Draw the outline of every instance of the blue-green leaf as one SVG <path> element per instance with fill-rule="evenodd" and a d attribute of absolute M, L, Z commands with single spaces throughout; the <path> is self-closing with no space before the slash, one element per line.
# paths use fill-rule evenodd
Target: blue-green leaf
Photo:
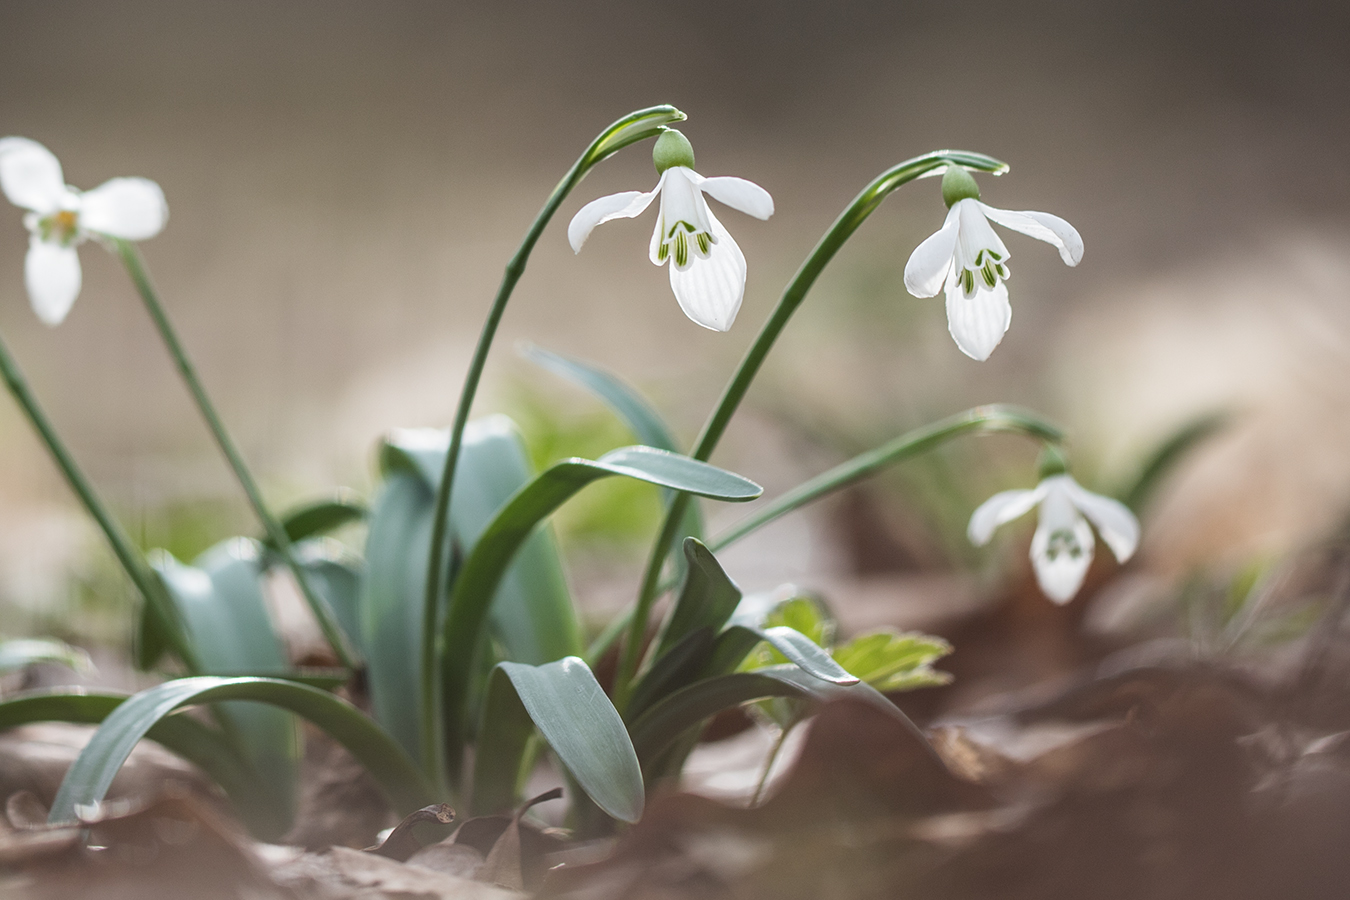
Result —
<path fill-rule="evenodd" d="M 219 674 L 246 672 L 261 674 L 284 673 L 290 668 L 282 643 L 273 630 L 262 588 L 264 563 L 261 543 L 238 537 L 217 545 L 200 555 L 191 566 L 181 564 L 165 551 L 154 552 L 149 560 L 168 591 L 204 672 Z M 246 703 L 221 706 L 216 712 L 242 754 L 267 787 L 266 798 L 277 807 L 276 819 L 287 822 L 295 812 L 300 751 L 298 732 L 292 717 L 277 709 Z"/>
<path fill-rule="evenodd" d="M 494 670 L 489 683 L 489 697 L 476 755 L 479 762 L 475 775 L 475 809 L 484 812 L 496 809 L 508 796 L 512 806 L 519 777 L 519 763 L 531 730 L 522 726 L 531 721 L 582 790 L 607 814 L 624 822 L 636 822 L 641 816 L 644 804 L 643 782 L 638 760 L 622 720 L 586 664 L 575 656 L 540 666 L 501 662 Z"/>
<path fill-rule="evenodd" d="M 569 459 L 554 465 L 517 492 L 496 514 L 466 559 L 455 580 L 448 613 L 444 622 L 443 696 L 449 763 L 453 768 L 466 736 L 470 678 L 489 605 L 501 578 L 522 543 L 545 518 L 586 485 L 601 478 L 620 475 L 679 490 L 728 501 L 747 501 L 761 494 L 761 489 L 748 479 L 693 459 L 642 446 L 617 449 L 596 460 Z"/>
<path fill-rule="evenodd" d="M 356 759 L 370 771 L 399 812 L 405 813 L 435 801 L 417 766 L 385 732 L 353 706 L 330 694 L 304 685 L 274 679 L 201 676 L 174 680 L 147 690 L 125 700 L 109 714 L 65 776 L 55 798 L 48 820 L 54 824 L 76 820 L 76 808 L 100 802 L 112 781 L 134 746 L 165 718 L 180 709 L 194 705 L 224 701 L 246 701 L 271 705 L 308 719 L 349 750 Z"/>
<path fill-rule="evenodd" d="M 87 652 L 55 639 L 37 638 L 13 639 L 0 642 L 0 674 L 15 671 L 34 663 L 45 662 L 61 663 L 77 671 L 87 671 L 92 669 L 92 663 Z"/>
<path fill-rule="evenodd" d="M 866 683 L 858 682 L 851 685 L 841 685 L 821 680 L 792 665 L 727 674 L 698 681 L 672 694 L 653 706 L 633 723 L 629 730 L 634 747 L 645 768 L 670 744 L 720 711 L 753 701 L 773 697 L 825 700 L 846 696 L 864 700 L 904 723 L 920 737 L 921 733 L 898 708 Z"/>
<path fill-rule="evenodd" d="M 339 541 L 319 537 L 293 543 L 293 554 L 304 572 L 311 587 L 328 605 L 349 642 L 364 657 L 366 653 L 362 636 L 360 605 L 360 594 L 364 573 L 364 561 Z"/>
<path fill-rule="evenodd" d="M 686 575 L 680 591 L 657 645 L 656 655 L 657 659 L 695 629 L 706 626 L 714 633 L 718 632 L 734 612 L 742 597 L 741 591 L 725 572 L 712 553 L 699 541 L 691 537 L 683 542 L 683 552 L 686 562 Z"/>

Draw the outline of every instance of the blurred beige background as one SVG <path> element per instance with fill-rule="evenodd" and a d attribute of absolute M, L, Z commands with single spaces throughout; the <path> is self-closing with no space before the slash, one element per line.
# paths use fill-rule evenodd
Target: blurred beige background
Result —
<path fill-rule="evenodd" d="M 948 338 L 940 302 L 906 294 L 901 275 L 910 250 L 943 220 L 936 181 L 919 183 L 891 198 L 836 260 L 786 334 L 718 460 L 778 490 L 839 458 L 793 430 L 804 422 L 875 440 L 979 402 L 1006 401 L 1037 407 L 1070 428 L 1083 470 L 1109 480 L 1127 471 L 1142 450 L 1192 415 L 1220 406 L 1241 410 L 1239 424 L 1189 462 L 1147 521 L 1147 563 L 1175 573 L 1201 561 L 1279 551 L 1318 533 L 1350 507 L 1350 129 L 1349 11 L 1343 3 L 809 2 L 682 3 L 5 2 L 0 5 L 0 132 L 41 140 L 62 158 L 69 182 L 88 189 L 115 175 L 147 175 L 165 187 L 172 215 L 166 232 L 142 247 L 171 313 L 246 453 L 279 504 L 345 483 L 369 491 L 373 441 L 389 427 L 448 423 L 468 354 L 506 259 L 550 189 L 596 130 L 630 109 L 667 101 L 684 109 L 702 173 L 747 176 L 772 192 L 779 212 L 768 223 L 724 215 L 750 262 L 746 300 L 734 331 L 718 336 L 686 321 L 645 251 L 652 219 L 606 225 L 575 258 L 565 243 L 565 221 L 589 198 L 655 183 L 645 148 L 620 155 L 585 181 L 544 236 L 506 317 L 479 409 L 508 409 L 528 389 L 586 411 L 590 403 L 515 358 L 518 338 L 598 360 L 642 384 L 689 439 L 801 257 L 860 187 L 888 165 L 939 146 L 985 151 L 1012 163 L 1010 176 L 982 181 L 987 203 L 1062 214 L 1085 235 L 1084 263 L 1068 271 L 1049 247 L 1012 235 L 1013 329 L 988 364 L 965 359 Z M 0 329 L 81 460 L 130 521 L 182 498 L 217 502 L 232 528 L 250 528 L 243 507 L 120 269 L 95 245 L 84 247 L 85 289 L 67 323 L 50 331 L 32 317 L 23 290 L 20 212 L 0 207 Z M 66 575 L 103 550 L 9 400 L 0 406 L 0 593 L 13 630 L 69 593 Z M 843 566 L 809 516 L 746 547 L 734 565 L 757 588 L 763 554 L 809 575 Z M 1030 452 L 1010 441 L 1008 475 L 996 487 L 1028 483 Z"/>

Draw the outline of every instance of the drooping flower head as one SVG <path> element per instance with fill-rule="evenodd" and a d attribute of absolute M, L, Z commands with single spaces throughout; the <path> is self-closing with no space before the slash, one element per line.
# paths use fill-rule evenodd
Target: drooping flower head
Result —
<path fill-rule="evenodd" d="M 1120 563 L 1125 563 L 1133 554 L 1139 541 L 1139 521 L 1125 505 L 1113 499 L 1084 490 L 1067 472 L 1058 453 L 1050 453 L 1042 467 L 1042 479 L 1036 489 L 1003 491 L 988 499 L 975 510 L 968 525 L 968 538 L 977 546 L 988 544 L 996 528 L 1040 506 L 1039 522 L 1031 543 L 1030 555 L 1039 585 L 1044 593 L 1058 604 L 1067 603 L 1079 591 L 1093 558 L 1095 541 L 1089 520 Z"/>
<path fill-rule="evenodd" d="M 905 284 L 910 293 L 918 297 L 933 297 L 945 286 L 949 330 L 961 351 L 981 362 L 989 357 L 1009 327 L 1012 312 L 1005 283 L 1010 275 L 1007 262 L 1011 254 L 989 224 L 989 220 L 1056 246 L 1066 265 L 1075 266 L 1082 260 L 1083 244 L 1078 232 L 1064 219 L 1042 212 L 1000 210 L 981 203 L 979 189 L 969 171 L 953 165 L 943 175 L 942 194 L 949 211 L 941 229 L 923 241 L 911 254 L 905 269 Z"/>
<path fill-rule="evenodd" d="M 85 193 L 65 184 L 60 162 L 46 147 L 25 137 L 0 137 L 0 189 L 13 204 L 28 211 L 23 220 L 31 235 L 25 263 L 25 282 L 34 311 L 43 322 L 52 326 L 62 323 L 81 288 L 82 274 L 76 247 L 89 238 L 103 236 L 134 241 L 148 239 L 162 231 L 168 212 L 163 192 L 155 182 L 142 178 L 114 178 Z"/>
<path fill-rule="evenodd" d="M 652 263 L 659 266 L 669 263 L 672 289 L 683 311 L 694 322 L 712 330 L 727 331 L 732 326 L 743 298 L 746 278 L 746 261 L 739 247 L 709 208 L 704 194 L 756 218 L 768 219 L 775 209 L 769 192 L 749 181 L 734 177 L 705 178 L 694 171 L 694 156 L 690 143 L 681 132 L 667 128 L 656 141 L 652 158 L 661 179 L 651 192 L 625 191 L 594 200 L 580 209 L 569 224 L 568 239 L 575 253 L 579 251 L 596 225 L 618 218 L 632 218 L 642 213 L 659 194 L 661 202 L 649 252 Z"/>

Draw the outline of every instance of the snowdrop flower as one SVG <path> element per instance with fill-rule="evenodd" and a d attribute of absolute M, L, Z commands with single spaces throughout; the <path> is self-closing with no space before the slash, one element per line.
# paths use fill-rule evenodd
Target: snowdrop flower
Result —
<path fill-rule="evenodd" d="M 908 260 L 904 277 L 908 291 L 918 297 L 933 297 L 945 286 L 949 330 L 961 351 L 980 362 L 988 358 L 1010 325 L 1011 311 L 1005 281 L 1010 275 L 1006 262 L 1011 255 L 988 222 L 993 222 L 1056 246 L 1066 265 L 1075 266 L 1081 261 L 1083 246 L 1079 233 L 1065 220 L 1043 212 L 998 210 L 982 203 L 975 180 L 966 170 L 951 165 L 943 176 L 942 193 L 949 212 L 941 229 L 918 245 Z"/>
<path fill-rule="evenodd" d="M 987 544 L 998 526 L 1021 516 L 1040 504 L 1040 519 L 1030 546 L 1030 555 L 1039 585 L 1045 594 L 1058 604 L 1067 603 L 1081 587 L 1094 555 L 1094 537 L 1088 523 L 1089 519 L 1119 562 L 1124 563 L 1133 555 L 1139 541 L 1139 524 L 1133 513 L 1119 501 L 1084 490 L 1070 475 L 1060 469 L 1042 480 L 1034 490 L 1011 490 L 998 493 L 979 506 L 970 519 L 967 536 L 977 547 Z"/>
<path fill-rule="evenodd" d="M 114 178 L 85 193 L 65 184 L 61 164 L 49 150 L 37 142 L 21 137 L 0 137 L 0 189 L 13 204 L 29 211 L 23 220 L 31 235 L 25 266 L 25 282 L 34 311 L 44 323 L 54 326 L 62 323 L 81 288 L 82 274 L 76 247 L 92 236 L 139 241 L 160 233 L 169 215 L 163 192 L 155 182 L 141 178 Z"/>
<path fill-rule="evenodd" d="M 688 317 L 701 326 L 723 332 L 731 328 L 743 299 L 746 277 L 746 262 L 741 250 L 708 206 L 703 194 L 761 220 L 769 218 L 775 209 L 770 194 L 754 183 L 735 177 L 705 178 L 694 171 L 694 156 L 690 143 L 680 132 L 667 128 L 656 141 L 652 156 L 661 180 L 651 192 L 628 191 L 600 198 L 584 206 L 572 219 L 567 233 L 571 247 L 578 252 L 596 225 L 618 218 L 633 218 L 643 212 L 659 194 L 659 213 L 650 245 L 650 260 L 657 266 L 670 262 L 670 281 L 677 300 Z"/>

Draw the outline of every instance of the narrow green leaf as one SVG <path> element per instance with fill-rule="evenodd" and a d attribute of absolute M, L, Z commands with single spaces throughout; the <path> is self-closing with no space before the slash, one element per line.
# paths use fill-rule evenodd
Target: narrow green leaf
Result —
<path fill-rule="evenodd" d="M 695 681 L 704 671 L 712 656 L 714 645 L 714 631 L 707 625 L 694 629 L 672 647 L 657 657 L 645 674 L 639 678 L 624 710 L 626 720 L 631 721 L 640 716 L 645 710 L 665 696 Z"/>
<path fill-rule="evenodd" d="M 149 560 L 169 593 L 204 672 L 212 674 L 247 672 L 261 675 L 286 672 L 290 668 L 283 645 L 273 629 L 262 590 L 264 563 L 261 543 L 239 537 L 219 544 L 200 555 L 191 566 L 184 566 L 163 550 L 152 554 Z M 296 808 L 300 751 L 299 736 L 293 718 L 282 711 L 253 704 L 235 704 L 218 707 L 217 715 L 267 789 L 264 796 L 275 807 L 278 820 L 289 820 Z"/>
<path fill-rule="evenodd" d="M 275 817 L 275 806 L 264 797 L 265 786 L 236 752 L 226 735 L 187 714 L 175 714 L 159 720 L 145 735 L 200 768 L 225 791 L 236 811 L 255 835 L 280 835 L 289 823 Z M 55 721 L 76 724 L 98 725 L 127 698 L 118 694 L 54 691 L 23 695 L 0 703 L 0 731 L 35 722 Z"/>
<path fill-rule="evenodd" d="M 622 475 L 666 487 L 728 501 L 744 501 L 756 498 L 762 490 L 750 480 L 702 462 L 648 447 L 637 446 L 615 450 L 595 461 L 574 459 L 555 464 L 517 492 L 499 511 L 468 555 L 456 579 L 444 623 L 443 694 L 449 763 L 453 768 L 464 744 L 470 679 L 487 612 L 501 578 L 522 543 L 545 518 L 586 485 L 601 478 Z"/>
<path fill-rule="evenodd" d="M 543 349 L 530 343 L 520 347 L 521 354 L 538 365 L 589 390 L 613 409 L 638 439 L 639 443 L 671 452 L 679 452 L 679 448 L 667 426 L 658 413 L 645 398 L 616 375 L 600 367 L 579 359 Z"/>
<path fill-rule="evenodd" d="M 336 497 L 307 503 L 288 511 L 279 518 L 289 540 L 294 543 L 333 531 L 345 525 L 362 520 L 368 515 L 368 509 L 359 500 L 353 491 L 343 490 Z M 271 552 L 276 550 L 270 539 L 263 537 L 262 542 Z"/>
<path fill-rule="evenodd" d="M 652 707 L 631 725 L 629 733 L 638 756 L 644 763 L 644 768 L 674 741 L 720 711 L 746 703 L 771 697 L 823 700 L 846 696 L 864 700 L 904 723 L 922 739 L 922 734 L 897 707 L 863 681 L 845 686 L 818 679 L 795 666 L 777 666 L 749 672 L 739 672 L 701 680 L 670 695 Z"/>
<path fill-rule="evenodd" d="M 360 601 L 361 586 L 364 576 L 364 561 L 339 541 L 321 537 L 298 541 L 291 546 L 297 562 L 305 573 L 311 587 L 328 605 L 348 641 L 364 658 L 366 653 L 362 636 Z"/>
<path fill-rule="evenodd" d="M 925 427 L 908 432 L 873 450 L 862 454 L 811 479 L 765 505 L 733 528 L 708 543 L 711 550 L 719 550 L 782 516 L 835 491 L 845 488 L 891 465 L 933 448 L 954 437 L 969 432 L 1010 432 L 1023 434 L 1053 442 L 1062 441 L 1062 431 L 1033 413 L 1010 406 L 993 405 L 977 407 Z"/>
<path fill-rule="evenodd" d="M 365 549 L 366 570 L 360 590 L 360 642 L 367 664 L 367 680 L 373 717 L 410 753 L 420 759 L 420 693 L 421 627 L 428 548 L 431 533 L 434 493 L 415 468 L 389 468 L 372 507 Z"/>
<path fill-rule="evenodd" d="M 435 802 L 416 765 L 391 737 L 358 710 L 331 694 L 302 685 L 273 679 L 200 676 L 171 681 L 128 698 L 110 713 L 67 773 L 54 800 L 49 819 L 52 823 L 74 821 L 76 808 L 102 801 L 112 780 L 136 744 L 155 726 L 180 708 L 223 701 L 249 701 L 271 705 L 306 718 L 344 746 L 373 775 L 400 814 Z"/>
<path fill-rule="evenodd" d="M 1137 514 L 1151 497 L 1159 484 L 1189 453 L 1205 441 L 1226 429 L 1233 419 L 1232 412 L 1221 410 L 1204 414 L 1185 423 L 1155 447 L 1147 456 L 1132 480 L 1116 491 L 1114 495 Z"/>
<path fill-rule="evenodd" d="M 680 592 L 658 642 L 655 658 L 658 659 L 695 629 L 706 626 L 714 634 L 718 632 L 734 612 L 742 597 L 741 591 L 725 572 L 710 550 L 695 538 L 689 537 L 684 540 L 682 549 L 686 562 L 686 575 Z"/>
<path fill-rule="evenodd" d="M 841 685 L 856 684 L 860 679 L 847 671 L 831 657 L 829 653 L 804 634 L 790 627 L 776 626 L 763 629 L 748 629 L 773 648 L 791 663 L 817 679 Z M 739 629 L 745 626 L 730 626 Z"/>
<path fill-rule="evenodd" d="M 521 353 L 540 366 L 589 390 L 607 404 L 626 424 L 641 444 L 672 452 L 679 452 L 679 447 L 664 420 L 645 398 L 615 374 L 585 361 L 527 344 L 521 348 Z M 703 538 L 703 524 L 700 504 L 690 500 L 681 525 L 681 537 Z M 666 490 L 667 503 L 674 498 L 674 493 Z M 682 565 L 676 575 L 683 577 Z"/>
<path fill-rule="evenodd" d="M 585 663 L 575 656 L 540 666 L 501 662 L 494 670 L 489 687 L 489 709 L 502 712 L 502 722 L 486 717 L 479 752 L 489 751 L 489 761 L 501 750 L 503 759 L 518 759 L 529 733 L 522 731 L 519 711 L 509 712 L 500 694 L 513 691 L 524 712 L 583 791 L 608 815 L 625 822 L 636 822 L 641 816 L 644 804 L 643 783 L 638 761 L 623 721 Z M 518 772 L 491 762 L 475 778 L 475 796 L 492 797 L 495 804 L 503 796 L 502 785 L 509 780 L 513 792 Z"/>
<path fill-rule="evenodd" d="M 0 642 L 0 674 L 15 671 L 34 663 L 45 662 L 59 663 L 77 671 L 89 671 L 93 667 L 89 655 L 83 650 L 54 639 L 38 638 L 34 639 L 13 639 Z"/>
<path fill-rule="evenodd" d="M 375 502 L 366 549 L 369 572 L 362 593 L 363 634 L 376 643 L 362 648 L 367 657 L 373 708 L 379 721 L 413 754 L 421 758 L 419 734 L 425 578 L 436 487 L 444 465 L 448 435 L 439 429 L 408 429 L 396 431 L 380 450 L 386 480 Z M 581 633 L 552 531 L 543 527 L 528 536 L 502 578 L 488 610 L 491 633 L 514 661 L 538 664 L 581 652 Z M 450 513 L 452 539 L 460 557 L 473 549 L 480 535 L 502 504 L 534 476 L 519 432 L 507 416 L 494 416 L 469 423 L 465 432 Z"/>

